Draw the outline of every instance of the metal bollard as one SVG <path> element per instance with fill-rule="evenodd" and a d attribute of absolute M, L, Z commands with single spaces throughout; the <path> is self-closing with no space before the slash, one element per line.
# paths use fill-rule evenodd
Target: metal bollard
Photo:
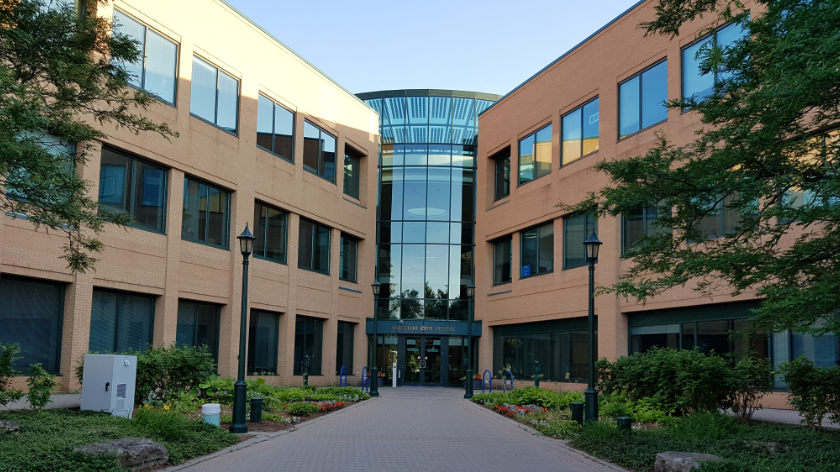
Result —
<path fill-rule="evenodd" d="M 251 408 L 250 417 L 250 423 L 261 423 L 262 418 L 263 398 L 261 397 L 253 397 L 250 401 Z"/>
<path fill-rule="evenodd" d="M 619 430 L 624 431 L 630 431 L 631 429 L 631 418 L 629 417 L 618 417 L 617 420 L 617 425 Z"/>
<path fill-rule="evenodd" d="M 582 425 L 583 423 L 583 416 L 584 406 L 583 402 L 573 402 L 570 404 L 572 420 L 577 422 Z"/>

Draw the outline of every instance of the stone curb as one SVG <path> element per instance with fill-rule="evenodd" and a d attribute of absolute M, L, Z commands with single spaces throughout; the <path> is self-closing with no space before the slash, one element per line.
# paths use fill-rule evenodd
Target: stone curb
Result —
<path fill-rule="evenodd" d="M 331 415 L 329 414 L 304 422 L 299 425 L 283 431 L 260 433 L 255 437 L 226 448 L 204 456 L 200 456 L 189 460 L 181 464 L 171 466 L 160 470 L 168 472 L 175 472 L 224 455 L 233 452 L 273 439 L 288 433 L 292 433 L 305 426 L 311 423 L 317 423 Z M 366 403 L 377 399 L 379 397 L 372 397 L 366 400 L 357 402 L 332 414 L 337 415 L 344 411 L 352 409 Z"/>
<path fill-rule="evenodd" d="M 520 429 L 539 437 L 539 439 L 551 444 L 555 444 L 559 443 L 567 449 L 569 453 L 577 456 L 582 460 L 588 460 L 602 467 L 612 470 L 622 472 L 630 472 L 630 470 L 590 455 L 569 445 L 568 441 L 554 438 L 545 435 L 532 427 L 506 417 L 494 412 L 486 407 L 478 404 L 470 400 L 462 399 L 464 401 L 468 402 L 484 412 L 483 414 L 489 414 L 495 416 L 500 416 L 512 423 Z"/>

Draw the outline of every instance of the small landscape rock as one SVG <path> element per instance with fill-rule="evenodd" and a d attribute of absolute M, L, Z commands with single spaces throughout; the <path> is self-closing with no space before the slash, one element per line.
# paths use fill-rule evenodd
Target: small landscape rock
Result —
<path fill-rule="evenodd" d="M 773 454 L 785 452 L 789 452 L 791 448 L 789 445 L 784 445 L 777 442 L 746 441 L 747 446 L 754 448 L 754 449 L 763 450 L 770 454 Z"/>
<path fill-rule="evenodd" d="M 0 421 L 0 433 L 14 433 L 18 432 L 20 427 L 19 423 L 12 421 Z"/>
<path fill-rule="evenodd" d="M 654 468 L 654 472 L 689 472 L 695 469 L 700 469 L 700 462 L 715 461 L 719 461 L 722 459 L 715 455 L 709 454 L 682 452 L 666 452 L 657 454 Z"/>
<path fill-rule="evenodd" d="M 169 456 L 167 449 L 161 444 L 148 439 L 132 438 L 126 438 L 112 441 L 93 444 L 93 445 L 76 448 L 75 451 L 93 455 L 112 455 L 118 457 L 120 466 L 134 472 L 141 472 L 155 468 L 168 462 Z"/>

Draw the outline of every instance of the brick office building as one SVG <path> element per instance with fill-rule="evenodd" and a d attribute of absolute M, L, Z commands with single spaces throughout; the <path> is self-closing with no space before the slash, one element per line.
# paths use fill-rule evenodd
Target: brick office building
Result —
<path fill-rule="evenodd" d="M 368 286 L 373 277 L 379 132 L 377 113 L 222 0 L 118 0 L 95 13 L 118 21 L 120 30 L 140 41 L 146 60 L 127 67 L 137 76 L 133 84 L 161 97 L 146 115 L 181 134 L 170 142 L 158 136 L 103 128 L 110 137 L 94 144 L 89 161 L 78 169 L 105 206 L 130 212 L 138 222 L 126 231 L 109 228 L 100 236 L 106 247 L 93 272 L 71 275 L 60 258 L 62 238 L 35 230 L 23 215 L 0 215 L 0 343 L 19 342 L 24 350 L 20 369 L 38 361 L 59 378 L 63 390 L 79 389 L 71 374 L 79 357 L 88 351 L 109 352 L 170 343 L 206 344 L 218 361 L 220 375 L 236 375 L 243 261 L 236 238 L 248 223 L 257 238 L 250 266 L 248 371 L 266 374 L 273 384 L 301 383 L 301 362 L 309 355 L 312 384 L 331 384 L 342 364 L 354 375 L 365 363 L 365 331 L 359 326 L 374 304 Z"/>
<path fill-rule="evenodd" d="M 606 176 L 594 170 L 596 162 L 642 155 L 657 143 L 656 131 L 677 144 L 691 142 L 700 123 L 696 113 L 665 109 L 663 101 L 682 95 L 708 94 L 715 80 L 712 75 L 700 76 L 695 55 L 701 44 L 712 39 L 722 45 L 743 33 L 734 25 L 719 25 L 714 34 L 698 39 L 699 32 L 712 25 L 707 17 L 686 25 L 678 38 L 655 36 L 645 38 L 638 24 L 655 18 L 654 1 L 640 2 L 533 76 L 481 114 L 477 163 L 476 274 L 476 318 L 482 321 L 485 339 L 481 343 L 480 368 L 495 373 L 509 369 L 520 379 L 532 378 L 535 360 L 540 360 L 543 379 L 570 383 L 565 387 L 583 390 L 587 374 L 587 339 L 588 275 L 582 242 L 594 229 L 603 243 L 595 274 L 597 285 L 612 285 L 626 266 L 621 254 L 649 229 L 657 209 L 646 209 L 634 215 L 596 220 L 590 215 L 565 213 L 555 206 L 560 202 L 574 204 L 608 183 Z M 749 326 L 750 309 L 758 305 L 754 294 L 703 296 L 687 287 L 673 289 L 648 301 L 646 305 L 608 295 L 596 298 L 598 356 L 613 359 L 657 345 L 683 349 L 697 347 L 722 353 L 754 352 L 772 359 L 774 366 L 804 354 L 823 367 L 840 362 L 840 347 L 834 336 L 815 337 L 784 332 L 742 341 L 730 341 L 728 332 Z M 724 210 L 704 221 L 711 234 L 722 234 L 738 217 Z M 775 395 L 765 405 L 783 406 L 783 396 Z"/>

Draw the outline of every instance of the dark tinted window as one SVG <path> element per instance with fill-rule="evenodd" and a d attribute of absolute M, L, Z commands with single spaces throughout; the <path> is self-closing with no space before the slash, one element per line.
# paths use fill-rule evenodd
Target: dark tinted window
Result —
<path fill-rule="evenodd" d="M 304 168 L 318 175 L 331 182 L 335 183 L 336 165 L 336 138 L 332 135 L 305 120 L 304 127 Z"/>
<path fill-rule="evenodd" d="M 597 221 L 592 213 L 584 213 L 564 218 L 564 224 L 565 228 L 564 241 L 564 269 L 569 269 L 583 266 L 587 264 L 583 242 L 593 233 L 593 231 L 597 233 Z"/>
<path fill-rule="evenodd" d="M 230 196 L 228 192 L 187 177 L 185 181 L 182 226 L 182 239 L 203 243 L 228 249 L 230 208 Z"/>
<path fill-rule="evenodd" d="M 294 354 L 294 375 L 302 375 L 307 369 L 307 363 L 309 375 L 321 375 L 322 340 L 323 332 L 323 320 L 298 315 L 296 318 Z"/>
<path fill-rule="evenodd" d="M 345 145 L 344 169 L 343 192 L 347 195 L 357 199 L 359 198 L 360 184 L 360 162 L 361 154 L 349 147 Z"/>
<path fill-rule="evenodd" d="M 358 249 L 358 240 L 348 235 L 342 234 L 341 236 L 340 259 L 340 272 L 339 279 L 355 283 L 357 279 Z"/>
<path fill-rule="evenodd" d="M 521 258 L 520 262 L 521 266 L 521 272 L 520 277 L 523 278 L 548 273 L 553 271 L 553 238 L 554 240 L 553 221 L 538 227 L 531 228 L 520 233 Z"/>
<path fill-rule="evenodd" d="M 256 238 L 253 249 L 254 255 L 286 264 L 287 230 L 288 214 L 283 211 L 259 202 L 255 202 L 254 227 L 253 233 Z"/>
<path fill-rule="evenodd" d="M 298 264 L 299 268 L 307 269 L 329 275 L 330 230 L 329 228 L 301 218 L 300 220 L 299 241 L 299 255 Z"/>
<path fill-rule="evenodd" d="M 494 157 L 495 171 L 495 200 L 502 199 L 510 194 L 510 170 L 511 162 L 509 149 Z"/>
<path fill-rule="evenodd" d="M 288 160 L 293 162 L 294 122 L 294 113 L 279 105 L 260 94 L 258 100 L 257 145 L 261 148 L 273 153 Z"/>
<path fill-rule="evenodd" d="M 277 375 L 277 370 L 279 325 L 280 314 L 266 311 L 252 309 L 250 317 L 248 339 L 247 373 L 251 375 Z"/>
<path fill-rule="evenodd" d="M 651 236 L 665 232 L 671 232 L 666 228 L 661 228 L 653 224 L 657 220 L 658 216 L 667 214 L 669 208 L 655 206 L 651 206 L 639 210 L 628 215 L 623 215 L 623 228 L 622 247 L 624 252 L 645 243 L 641 238 L 644 236 Z"/>
<path fill-rule="evenodd" d="M 155 298 L 153 296 L 123 292 L 94 289 L 91 316 L 89 347 L 90 352 L 106 353 L 113 352 L 125 353 L 130 350 L 143 352 L 152 342 Z"/>
<path fill-rule="evenodd" d="M 494 242 L 494 284 L 503 284 L 512 281 L 512 237 L 508 236 L 498 241 Z"/>
<path fill-rule="evenodd" d="M 346 368 L 345 371 L 347 375 L 354 375 L 353 367 L 354 333 L 355 324 L 338 320 L 337 327 L 336 360 L 336 375 L 340 375 L 342 366 Z"/>
<path fill-rule="evenodd" d="M 61 337 L 64 285 L 30 279 L 2 276 L 0 280 L 0 344 L 19 344 L 21 358 L 14 362 L 13 367 L 22 372 L 28 371 L 30 364 L 41 363 L 45 370 L 53 374 L 59 374 L 61 346 Z"/>
<path fill-rule="evenodd" d="M 163 232 L 165 228 L 167 174 L 166 170 L 122 152 L 103 146 L 100 169 L 99 202 L 103 207 L 127 213 L 135 217 L 135 227 Z"/>
<path fill-rule="evenodd" d="M 220 309 L 219 305 L 183 300 L 179 300 L 176 339 L 177 344 L 189 346 L 207 346 L 215 362 L 218 363 Z"/>

